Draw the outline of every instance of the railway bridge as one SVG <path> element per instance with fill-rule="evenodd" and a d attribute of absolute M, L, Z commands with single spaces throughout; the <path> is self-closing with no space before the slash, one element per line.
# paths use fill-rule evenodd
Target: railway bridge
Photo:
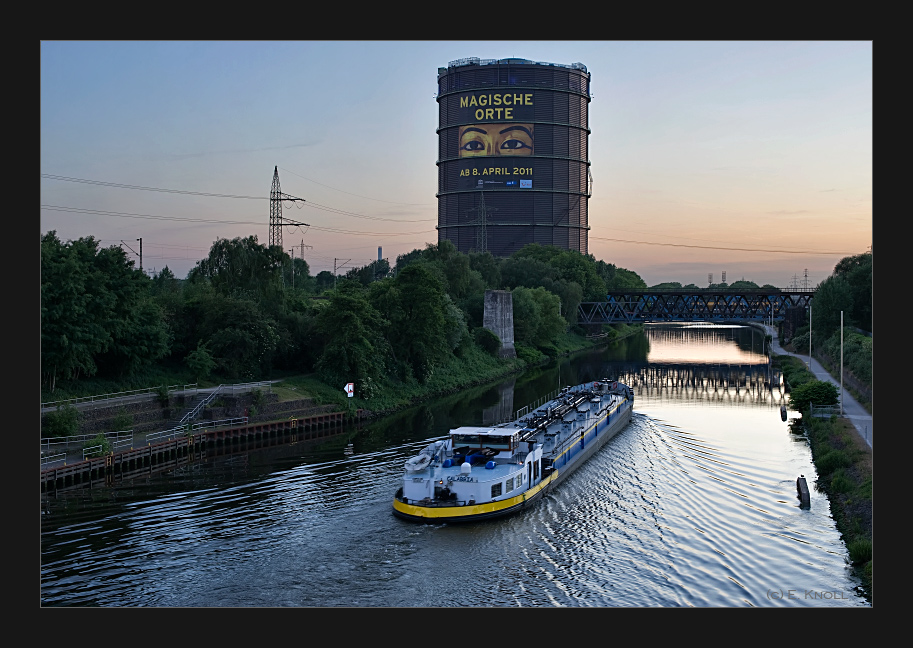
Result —
<path fill-rule="evenodd" d="M 753 290 L 727 291 L 712 289 L 691 290 L 662 290 L 616 291 L 608 292 L 604 302 L 582 302 L 578 307 L 578 324 L 585 325 L 622 323 L 673 322 L 702 321 L 715 322 L 735 320 L 777 321 L 784 320 L 794 324 L 799 317 L 803 317 L 814 295 L 814 290 Z"/>

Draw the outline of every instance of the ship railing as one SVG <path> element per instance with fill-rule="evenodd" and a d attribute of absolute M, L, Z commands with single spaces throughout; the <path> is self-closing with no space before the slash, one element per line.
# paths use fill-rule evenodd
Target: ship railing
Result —
<path fill-rule="evenodd" d="M 408 505 L 421 506 L 442 507 L 457 506 L 466 506 L 470 505 L 468 500 L 456 500 L 438 501 L 422 498 L 424 499 L 411 499 L 403 496 L 399 500 Z"/>

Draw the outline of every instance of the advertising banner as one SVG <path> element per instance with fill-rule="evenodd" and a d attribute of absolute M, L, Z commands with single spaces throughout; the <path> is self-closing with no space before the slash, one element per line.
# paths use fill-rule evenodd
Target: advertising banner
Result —
<path fill-rule="evenodd" d="M 531 121 L 534 115 L 534 92 L 504 91 L 466 93 L 459 97 L 459 121 L 464 123 L 459 129 L 459 164 L 453 167 L 459 174 L 459 189 L 533 189 L 533 164 L 524 164 L 524 158 L 535 155 L 535 126 Z"/>

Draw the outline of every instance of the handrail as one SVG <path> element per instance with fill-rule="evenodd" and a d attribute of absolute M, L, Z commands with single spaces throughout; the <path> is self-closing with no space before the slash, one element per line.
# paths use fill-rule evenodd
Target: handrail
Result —
<path fill-rule="evenodd" d="M 69 449 L 70 443 L 79 444 L 95 438 L 99 435 L 97 434 L 88 434 L 84 435 L 77 435 L 66 437 L 60 437 L 42 438 L 40 441 L 42 447 L 50 451 L 51 446 L 63 446 Z M 104 432 L 104 437 L 113 443 L 119 443 L 128 437 L 132 440 L 134 433 L 133 429 L 124 431 Z"/>
<path fill-rule="evenodd" d="M 54 455 L 41 457 L 41 466 L 45 467 L 52 463 L 55 463 L 61 461 L 66 462 L 67 453 L 59 453 Z"/>
<path fill-rule="evenodd" d="M 166 430 L 147 434 L 146 441 L 151 442 L 162 440 L 166 438 L 170 439 L 179 434 L 191 434 L 195 431 L 211 427 L 217 427 L 225 425 L 248 424 L 249 417 L 237 417 L 239 418 L 226 419 L 215 421 L 211 421 L 196 423 L 188 423 Z"/>
<path fill-rule="evenodd" d="M 214 399 L 216 395 L 220 392 L 224 385 L 220 385 L 203 400 L 192 410 L 186 414 L 182 418 L 179 422 L 179 426 L 184 424 L 196 418 L 197 414 L 209 403 Z"/>
<path fill-rule="evenodd" d="M 107 400 L 117 398 L 124 398 L 132 396 L 139 396 L 155 394 L 161 387 L 150 387 L 142 389 L 80 397 L 41 403 L 41 409 L 49 408 L 66 404 L 76 404 L 84 402 L 93 402 L 97 400 Z M 171 385 L 166 387 L 169 393 L 179 390 L 180 385 Z M 197 389 L 197 383 L 183 385 L 184 391 L 188 391 L 188 388 Z"/>
<path fill-rule="evenodd" d="M 45 409 L 66 404 L 75 404 L 122 398 L 136 397 L 155 394 L 161 387 L 151 387 L 143 389 L 81 397 L 41 403 L 41 409 Z M 232 391 L 246 391 L 258 387 L 266 387 L 271 393 L 273 381 L 262 381 L 224 385 L 219 386 Z M 169 394 L 180 391 L 187 392 L 191 391 L 196 392 L 201 390 L 197 382 L 183 385 L 171 385 L 166 387 Z"/>

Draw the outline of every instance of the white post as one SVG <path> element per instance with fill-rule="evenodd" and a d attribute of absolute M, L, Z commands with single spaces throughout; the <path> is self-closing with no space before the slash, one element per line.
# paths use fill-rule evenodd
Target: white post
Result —
<path fill-rule="evenodd" d="M 841 351 L 840 374 L 840 414 L 843 415 L 843 311 L 841 311 Z"/>

